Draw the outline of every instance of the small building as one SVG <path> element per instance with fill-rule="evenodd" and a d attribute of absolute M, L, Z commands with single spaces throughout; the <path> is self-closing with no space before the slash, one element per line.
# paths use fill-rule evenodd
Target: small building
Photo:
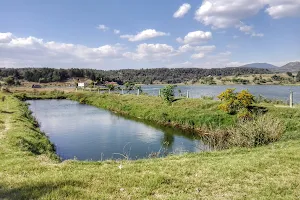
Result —
<path fill-rule="evenodd" d="M 88 84 L 84 82 L 80 82 L 82 83 L 78 83 L 78 87 L 84 88 L 88 86 Z"/>
<path fill-rule="evenodd" d="M 34 84 L 33 83 L 32 88 L 41 88 L 41 85 Z"/>

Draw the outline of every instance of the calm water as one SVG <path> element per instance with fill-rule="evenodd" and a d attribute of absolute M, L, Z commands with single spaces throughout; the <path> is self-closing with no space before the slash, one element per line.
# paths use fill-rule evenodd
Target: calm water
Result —
<path fill-rule="evenodd" d="M 187 90 L 189 91 L 191 99 L 192 98 L 198 98 L 202 96 L 212 96 L 216 97 L 220 93 L 228 88 L 236 88 L 237 91 L 244 90 L 242 89 L 247 89 L 253 94 L 256 96 L 261 95 L 267 98 L 273 99 L 277 99 L 281 100 L 286 101 L 289 99 L 289 94 L 291 89 L 294 93 L 294 102 L 299 103 L 300 103 L 300 86 L 290 86 L 268 85 L 243 85 L 223 86 L 217 85 L 219 86 L 213 86 L 199 85 L 197 86 L 178 86 L 175 90 L 177 96 L 178 94 L 178 89 L 180 89 L 183 95 L 186 95 Z M 146 85 L 141 88 L 144 90 L 142 91 L 151 95 L 158 95 L 159 91 L 159 89 L 164 87 L 165 86 L 157 85 Z"/>
<path fill-rule="evenodd" d="M 186 135 L 182 132 L 171 128 L 166 128 L 143 123 L 122 117 L 102 109 L 87 105 L 80 104 L 74 101 L 66 100 L 33 100 L 27 102 L 30 103 L 29 108 L 33 111 L 33 115 L 37 118 L 41 126 L 41 130 L 45 132 L 49 137 L 51 142 L 55 144 L 58 155 L 63 159 L 71 159 L 76 158 L 80 160 L 97 160 L 114 159 L 123 158 L 118 154 L 126 154 L 132 159 L 143 158 L 154 152 L 168 152 L 175 153 L 209 151 L 209 146 L 204 144 L 200 139 L 195 137 L 190 134 Z"/>

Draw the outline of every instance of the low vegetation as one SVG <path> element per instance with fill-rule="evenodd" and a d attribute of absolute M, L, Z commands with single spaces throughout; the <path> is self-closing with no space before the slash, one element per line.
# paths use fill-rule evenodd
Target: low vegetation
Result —
<path fill-rule="evenodd" d="M 1 93 L 0 97 L 5 96 L 5 100 L 0 102 L 0 199 L 7 199 L 152 199 L 298 199 L 300 195 L 300 174 L 299 170 L 300 160 L 300 109 L 279 107 L 268 104 L 262 104 L 268 109 L 268 113 L 243 123 L 234 116 L 217 109 L 220 102 L 204 99 L 185 99 L 174 101 L 172 106 L 167 106 L 160 97 L 108 94 L 84 93 L 68 94 L 57 91 L 40 93 L 36 92 L 31 94 L 15 94 L 19 99 L 64 97 L 76 100 L 80 99 L 85 103 L 108 109 L 133 116 L 162 122 L 184 124 L 195 128 L 204 126 L 222 135 L 229 134 L 235 137 L 227 137 L 232 145 L 239 146 L 227 150 L 201 153 L 191 153 L 163 158 L 149 159 L 134 161 L 127 160 L 96 162 L 89 162 L 72 160 L 60 162 L 56 155 L 53 146 L 45 135 L 41 132 L 24 103 L 8 93 Z M 232 130 L 233 125 L 237 128 Z M 193 122 L 188 121 L 193 118 Z M 253 146 L 257 148 L 247 148 Z"/>

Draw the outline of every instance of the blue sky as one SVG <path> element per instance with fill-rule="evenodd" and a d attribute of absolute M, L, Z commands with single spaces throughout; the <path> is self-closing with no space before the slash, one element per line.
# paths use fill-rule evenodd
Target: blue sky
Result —
<path fill-rule="evenodd" d="M 66 68 L 75 67 L 107 69 L 168 67 L 190 67 L 211 68 L 240 65 L 253 62 L 268 62 L 279 66 L 291 61 L 300 60 L 300 0 L 196 0 L 185 1 L 177 0 L 92 0 L 86 1 L 72 0 L 54 0 L 48 1 L 30 0 L 24 1 L 18 0 L 0 0 L 0 67 L 47 67 Z"/>

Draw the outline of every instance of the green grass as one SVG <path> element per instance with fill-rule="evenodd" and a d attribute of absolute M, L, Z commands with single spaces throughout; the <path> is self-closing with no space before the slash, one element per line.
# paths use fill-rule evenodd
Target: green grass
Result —
<path fill-rule="evenodd" d="M 184 128 L 225 127 L 235 124 L 236 116 L 228 115 L 222 111 L 218 111 L 217 107 L 219 103 L 213 100 L 195 99 L 179 99 L 170 106 L 164 102 L 160 97 L 156 97 L 143 95 L 138 96 L 134 95 L 104 94 L 86 93 L 68 93 L 68 98 L 85 103 L 110 110 L 115 112 L 120 113 L 134 117 L 143 119 L 166 125 L 171 125 Z"/>
<path fill-rule="evenodd" d="M 299 129 L 300 109 L 278 108 L 269 105 L 269 112 L 284 120 L 288 128 L 281 141 L 265 146 L 254 148 L 233 148 L 228 150 L 206 153 L 193 153 L 177 156 L 170 156 L 166 158 L 132 161 L 116 161 L 94 162 L 70 161 L 59 162 L 55 155 L 51 144 L 33 123 L 33 119 L 29 116 L 23 103 L 10 95 L 5 102 L 0 102 L 0 118 L 6 128 L 0 130 L 0 199 L 300 199 L 300 134 Z M 123 98 L 128 101 L 136 100 L 137 105 L 132 108 L 133 112 L 140 114 L 139 108 L 145 103 L 150 103 L 147 97 L 140 96 L 136 98 L 129 95 Z M 193 114 L 191 106 L 195 109 L 195 100 L 182 100 L 174 103 L 173 109 L 180 105 L 184 106 L 188 113 Z M 214 115 L 215 102 L 197 105 L 199 110 L 204 109 L 209 114 Z M 170 106 L 163 111 L 169 113 L 170 120 L 177 119 L 176 113 Z M 106 108 L 110 106 L 126 107 L 125 103 L 120 104 L 114 102 L 105 104 Z M 34 150 L 24 147 L 23 141 L 28 141 L 35 146 Z M 204 111 L 191 116 L 205 116 Z M 151 103 L 155 107 L 159 103 Z M 230 121 L 223 124 L 230 125 Z M 197 124 L 202 125 L 202 120 Z M 121 164 L 123 169 L 118 169 Z M 148 112 L 142 111 L 143 115 Z"/>

